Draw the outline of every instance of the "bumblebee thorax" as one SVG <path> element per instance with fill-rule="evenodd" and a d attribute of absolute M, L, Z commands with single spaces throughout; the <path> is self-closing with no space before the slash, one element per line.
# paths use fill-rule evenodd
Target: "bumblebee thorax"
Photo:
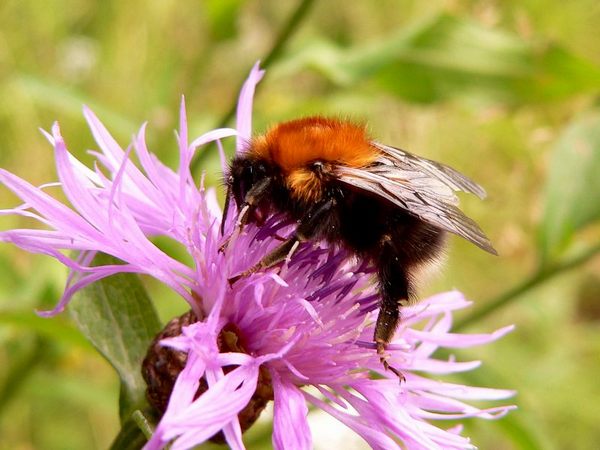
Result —
<path fill-rule="evenodd" d="M 323 199 L 327 183 L 333 178 L 333 165 L 327 161 L 315 160 L 303 166 L 295 168 L 288 172 L 285 177 L 287 187 L 293 199 L 305 203 L 313 203 L 318 202 Z"/>
<path fill-rule="evenodd" d="M 320 117 L 308 117 L 278 124 L 272 128 L 264 135 L 256 138 L 252 141 L 251 148 L 252 153 L 278 167 L 286 181 L 286 185 L 294 199 L 305 202 L 315 202 L 322 199 L 326 184 L 333 172 L 332 167 L 338 165 L 357 167 L 367 166 L 379 156 L 379 150 L 372 145 L 364 126 L 345 121 Z"/>
<path fill-rule="evenodd" d="M 289 172 L 317 161 L 328 162 L 356 167 L 368 165 L 377 158 L 379 151 L 371 143 L 364 126 L 345 121 L 320 117 L 309 117 L 279 124 L 270 129 L 266 134 L 255 139 L 252 144 L 252 151 L 277 165 L 283 172 Z"/>

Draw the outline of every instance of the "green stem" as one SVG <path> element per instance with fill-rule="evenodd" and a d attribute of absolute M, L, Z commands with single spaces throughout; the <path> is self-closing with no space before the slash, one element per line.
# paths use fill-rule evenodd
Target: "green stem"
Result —
<path fill-rule="evenodd" d="M 44 341 L 42 337 L 37 336 L 33 345 L 26 355 L 12 366 L 5 377 L 4 384 L 0 389 L 0 416 L 10 401 L 19 391 L 28 379 L 35 371 L 39 367 L 44 363 L 50 352 L 49 345 Z"/>
<path fill-rule="evenodd" d="M 261 64 L 261 69 L 267 69 L 272 63 L 278 59 L 288 41 L 299 27 L 300 24 L 306 16 L 315 0 L 301 0 L 296 8 L 280 30 L 275 39 L 271 49 L 264 59 Z M 232 103 L 228 111 L 224 114 L 219 122 L 218 128 L 226 126 L 235 115 L 237 106 L 237 97 Z M 200 166 L 201 167 L 204 160 L 210 152 L 202 151 L 204 152 L 196 152 L 195 158 L 191 163 L 191 170 L 194 174 Z"/>
<path fill-rule="evenodd" d="M 599 244 L 566 261 L 540 269 L 532 276 L 520 284 L 499 295 L 498 297 L 489 301 L 462 320 L 457 322 L 452 330 L 458 331 L 467 327 L 487 316 L 510 303 L 523 294 L 535 288 L 554 276 L 577 267 L 583 264 L 591 259 L 600 252 L 600 244 Z"/>
<path fill-rule="evenodd" d="M 142 411 L 137 410 L 132 413 L 132 419 L 142 432 L 148 441 L 154 432 L 154 428 L 150 421 Z"/>
<path fill-rule="evenodd" d="M 287 42 L 295 31 L 298 29 L 299 25 L 305 17 L 315 0 L 301 0 L 295 11 L 294 11 L 280 31 L 270 51 L 267 55 L 262 63 L 262 68 L 265 69 L 269 67 L 279 56 Z"/>
<path fill-rule="evenodd" d="M 137 450 L 143 447 L 145 443 L 149 440 L 152 434 L 151 425 L 147 424 L 147 420 L 141 411 L 137 410 L 122 424 L 122 427 L 112 443 L 109 450 Z"/>

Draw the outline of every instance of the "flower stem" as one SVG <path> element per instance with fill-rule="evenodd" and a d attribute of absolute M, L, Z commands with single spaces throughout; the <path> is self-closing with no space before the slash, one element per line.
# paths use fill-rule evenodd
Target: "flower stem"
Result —
<path fill-rule="evenodd" d="M 132 413 L 132 418 L 135 423 L 139 428 L 147 439 L 150 439 L 154 431 L 154 427 L 147 418 L 142 411 L 137 410 Z"/>
<path fill-rule="evenodd" d="M 497 297 L 489 301 L 462 320 L 457 322 L 452 330 L 459 331 L 486 317 L 495 311 L 507 305 L 525 293 L 537 287 L 546 281 L 564 272 L 575 268 L 587 262 L 600 252 L 600 244 L 592 247 L 576 256 L 554 265 L 547 266 L 537 271 L 523 282 L 501 294 Z"/>
<path fill-rule="evenodd" d="M 278 59 L 288 41 L 299 26 L 306 16 L 315 0 L 300 0 L 299 4 L 279 31 L 271 49 L 264 59 L 261 64 L 261 69 L 268 69 L 271 64 Z M 218 127 L 225 127 L 231 120 L 235 114 L 237 106 L 237 98 L 231 104 L 230 108 L 222 117 L 219 122 Z M 192 173 L 195 173 L 202 164 L 206 156 L 211 152 L 196 152 L 195 157 L 190 166 Z"/>
<path fill-rule="evenodd" d="M 20 389 L 34 372 L 37 369 L 47 360 L 51 350 L 48 343 L 40 336 L 36 336 L 35 340 L 32 347 L 24 357 L 19 360 L 9 369 L 4 381 L 3 385 L 0 389 L 0 413 L 4 412 L 8 403 L 18 393 Z"/>
<path fill-rule="evenodd" d="M 279 56 L 285 45 L 292 35 L 299 27 L 300 24 L 305 17 L 315 0 L 301 0 L 294 11 L 280 31 L 270 51 L 267 55 L 262 63 L 262 68 L 265 69 L 269 67 Z"/>

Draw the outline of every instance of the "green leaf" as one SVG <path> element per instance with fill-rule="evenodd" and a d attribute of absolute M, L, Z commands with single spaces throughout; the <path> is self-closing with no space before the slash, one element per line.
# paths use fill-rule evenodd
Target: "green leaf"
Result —
<path fill-rule="evenodd" d="M 556 46 L 535 46 L 508 32 L 487 28 L 465 19 L 443 14 L 431 20 L 406 29 L 371 44 L 344 49 L 323 41 L 307 46 L 287 63 L 289 69 L 309 66 L 321 72 L 336 84 L 346 87 L 368 81 L 384 91 L 415 102 L 428 103 L 459 97 L 473 101 L 497 101 L 511 103 L 557 99 L 580 92 L 600 89 L 600 68 Z"/>
<path fill-rule="evenodd" d="M 578 118 L 566 128 L 553 149 L 545 191 L 543 217 L 539 235 L 540 249 L 545 262 L 551 261 L 563 251 L 577 231 L 589 224 L 600 219 L 600 110 L 593 110 Z"/>
<path fill-rule="evenodd" d="M 118 274 L 99 281 L 80 291 L 71 302 L 69 309 L 74 321 L 82 332 L 116 370 L 121 380 L 120 415 L 122 423 L 131 413 L 145 403 L 145 383 L 141 375 L 141 364 L 151 341 L 161 328 L 160 322 L 152 304 L 138 277 L 131 274 Z M 98 255 L 95 264 L 117 264 L 120 262 L 105 255 Z"/>
<path fill-rule="evenodd" d="M 93 350 L 87 341 L 82 337 L 80 332 L 74 327 L 61 318 L 55 318 L 51 320 L 37 316 L 33 311 L 0 311 L 0 324 L 13 326 L 21 329 L 25 329 L 55 340 L 93 352 Z"/>

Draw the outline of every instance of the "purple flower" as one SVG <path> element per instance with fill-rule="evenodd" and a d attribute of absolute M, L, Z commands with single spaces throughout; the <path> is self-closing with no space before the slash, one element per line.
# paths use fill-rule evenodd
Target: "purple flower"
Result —
<path fill-rule="evenodd" d="M 492 342 L 513 329 L 509 326 L 490 334 L 468 335 L 450 333 L 453 312 L 470 305 L 458 291 L 441 294 L 404 309 L 404 319 L 390 347 L 390 362 L 407 377 L 401 385 L 393 374 L 384 372 L 371 342 L 378 299 L 371 268 L 340 250 L 317 244 L 304 244 L 281 268 L 243 278 L 230 287 L 228 279 L 251 266 L 280 242 L 273 236 L 289 234 L 291 226 L 277 217 L 271 217 L 263 227 L 249 225 L 240 233 L 234 230 L 235 211 L 229 212 L 225 236 L 233 236 L 224 251 L 218 251 L 224 241 L 219 231 L 222 214 L 214 190 L 196 186 L 188 167 L 195 151 L 204 144 L 235 135 L 239 152 L 251 134 L 251 112 L 254 89 L 264 73 L 255 65 L 241 92 L 238 107 L 237 130 L 225 128 L 210 131 L 189 143 L 183 101 L 178 138 L 180 162 L 176 172 L 163 165 L 147 150 L 143 125 L 131 146 L 123 150 L 89 109 L 83 111 L 100 149 L 93 171 L 69 154 L 57 124 L 45 135 L 54 147 L 59 183 L 72 208 L 46 193 L 57 184 L 35 187 L 7 171 L 0 170 L 0 180 L 24 201 L 23 205 L 0 212 L 31 217 L 46 225 L 46 229 L 19 229 L 0 232 L 0 240 L 10 242 L 32 252 L 50 255 L 72 269 L 62 298 L 52 311 L 41 313 L 48 316 L 62 311 L 75 291 L 102 278 L 118 272 L 145 273 L 164 282 L 187 300 L 199 321 L 183 328 L 180 336 L 162 340 L 163 345 L 187 354 L 187 363 L 175 382 L 167 408 L 145 449 L 159 449 L 171 442 L 172 449 L 188 449 L 221 432 L 231 448 L 244 449 L 238 415 L 254 395 L 262 372 L 266 370 L 274 397 L 273 442 L 275 449 L 305 449 L 313 447 L 307 417 L 309 404 L 324 410 L 363 437 L 372 448 L 459 449 L 474 447 L 457 426 L 446 430 L 433 425 L 430 420 L 475 417 L 489 419 L 502 416 L 513 407 L 505 406 L 478 409 L 464 400 L 495 400 L 512 396 L 512 391 L 471 387 L 429 379 L 424 374 L 448 374 L 477 368 L 479 361 L 459 362 L 431 357 L 438 348 L 462 348 Z M 151 242 L 152 236 L 166 236 L 184 245 L 193 259 L 192 268 L 172 258 Z M 220 351 L 219 336 L 224 327 L 233 327 L 245 351 Z M 89 266 L 96 251 L 111 254 L 124 262 L 120 265 Z M 133 150 L 143 167 L 141 171 L 129 159 Z M 63 250 L 78 250 L 80 255 L 71 259 Z M 201 396 L 195 395 L 202 380 L 207 387 Z"/>

